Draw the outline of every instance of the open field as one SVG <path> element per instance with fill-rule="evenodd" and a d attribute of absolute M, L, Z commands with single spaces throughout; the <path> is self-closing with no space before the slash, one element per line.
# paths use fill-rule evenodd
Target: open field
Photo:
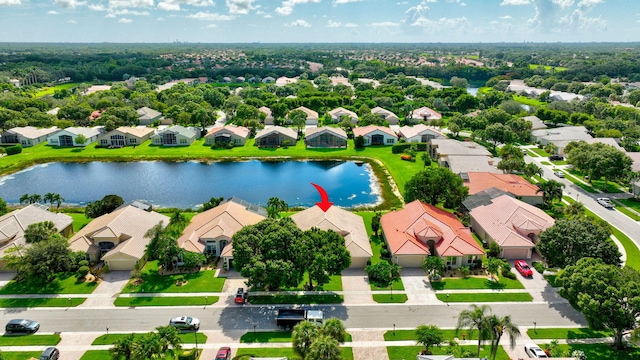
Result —
<path fill-rule="evenodd" d="M 82 83 L 67 83 L 54 86 L 50 87 L 44 87 L 39 91 L 35 94 L 35 97 L 41 97 L 54 94 L 56 90 L 72 89 L 73 88 L 81 84 Z"/>

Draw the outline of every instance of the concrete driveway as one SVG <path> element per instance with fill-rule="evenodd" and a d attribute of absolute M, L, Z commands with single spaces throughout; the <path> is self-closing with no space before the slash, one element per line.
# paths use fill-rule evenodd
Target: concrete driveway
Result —
<path fill-rule="evenodd" d="M 342 273 L 342 285 L 344 293 L 344 305 L 363 304 L 376 304 L 373 300 L 367 274 L 365 273 L 363 269 L 345 269 Z"/>
<path fill-rule="evenodd" d="M 98 307 L 103 308 L 108 307 L 112 308 L 115 307 L 114 303 L 115 297 L 116 299 L 130 279 L 130 271 L 110 271 L 110 272 L 103 274 L 102 280 L 95 289 L 88 297 L 84 303 L 78 306 L 78 308 L 89 307 Z"/>
<path fill-rule="evenodd" d="M 436 297 L 435 293 L 432 289 L 429 281 L 423 269 L 419 268 L 403 268 L 401 271 L 401 278 L 408 298 L 407 305 L 414 304 L 428 304 L 441 303 Z"/>
<path fill-rule="evenodd" d="M 551 303 L 564 302 L 568 302 L 558 294 L 558 289 L 552 287 L 544 277 L 532 267 L 533 276 L 530 278 L 523 277 L 514 267 L 515 260 L 510 260 L 509 262 L 512 267 L 511 271 L 516 274 L 517 278 L 523 285 L 533 298 L 533 301 L 543 301 Z M 533 259 L 526 260 L 531 267 L 531 265 L 535 258 Z M 534 254 L 538 257 L 540 255 Z"/>

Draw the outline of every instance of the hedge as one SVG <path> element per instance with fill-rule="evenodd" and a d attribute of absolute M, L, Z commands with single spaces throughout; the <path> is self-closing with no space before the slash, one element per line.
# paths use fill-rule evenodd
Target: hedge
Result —
<path fill-rule="evenodd" d="M 7 155 L 11 155 L 18 154 L 22 152 L 22 146 L 19 144 L 15 144 L 17 145 L 7 147 L 6 150 Z"/>
<path fill-rule="evenodd" d="M 392 146 L 392 153 L 394 154 L 403 153 L 413 145 L 417 145 L 417 150 L 420 151 L 426 151 L 426 143 L 397 143 Z"/>

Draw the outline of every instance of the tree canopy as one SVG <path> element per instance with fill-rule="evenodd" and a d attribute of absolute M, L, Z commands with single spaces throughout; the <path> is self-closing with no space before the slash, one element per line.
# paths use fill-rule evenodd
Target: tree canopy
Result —
<path fill-rule="evenodd" d="M 590 177 L 590 179 L 599 179 L 604 176 L 604 190 L 609 180 L 614 180 L 626 178 L 631 171 L 631 167 L 633 160 L 623 152 L 610 145 L 599 143 L 595 143 L 589 144 L 584 141 L 570 143 L 565 149 L 568 163 L 572 164 L 574 167 Z"/>
<path fill-rule="evenodd" d="M 462 179 L 448 169 L 443 167 L 428 167 L 415 174 L 405 185 L 405 192 L 404 197 L 406 203 L 418 200 L 434 205 L 442 204 L 446 207 L 452 209 L 457 209 L 468 194 L 468 189 L 463 183 Z"/>

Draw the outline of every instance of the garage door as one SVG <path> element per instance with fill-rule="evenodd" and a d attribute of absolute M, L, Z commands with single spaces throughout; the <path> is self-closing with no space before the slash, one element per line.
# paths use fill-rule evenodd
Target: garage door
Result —
<path fill-rule="evenodd" d="M 412 268 L 420 268 L 422 265 L 422 261 L 423 263 L 424 256 L 420 255 L 399 255 L 401 256 L 397 256 L 397 264 L 403 267 Z"/>
<path fill-rule="evenodd" d="M 530 249 L 526 248 L 505 248 L 503 251 L 503 256 L 504 258 L 513 260 L 514 259 L 529 259 L 530 257 Z"/>
<path fill-rule="evenodd" d="M 355 257 L 357 258 L 351 258 L 351 264 L 349 268 L 351 268 L 364 269 L 367 265 L 367 260 L 371 259 L 369 258 Z"/>
<path fill-rule="evenodd" d="M 110 271 L 111 270 L 133 270 L 135 267 L 136 261 L 134 260 L 110 260 L 105 263 L 109 266 Z"/>

